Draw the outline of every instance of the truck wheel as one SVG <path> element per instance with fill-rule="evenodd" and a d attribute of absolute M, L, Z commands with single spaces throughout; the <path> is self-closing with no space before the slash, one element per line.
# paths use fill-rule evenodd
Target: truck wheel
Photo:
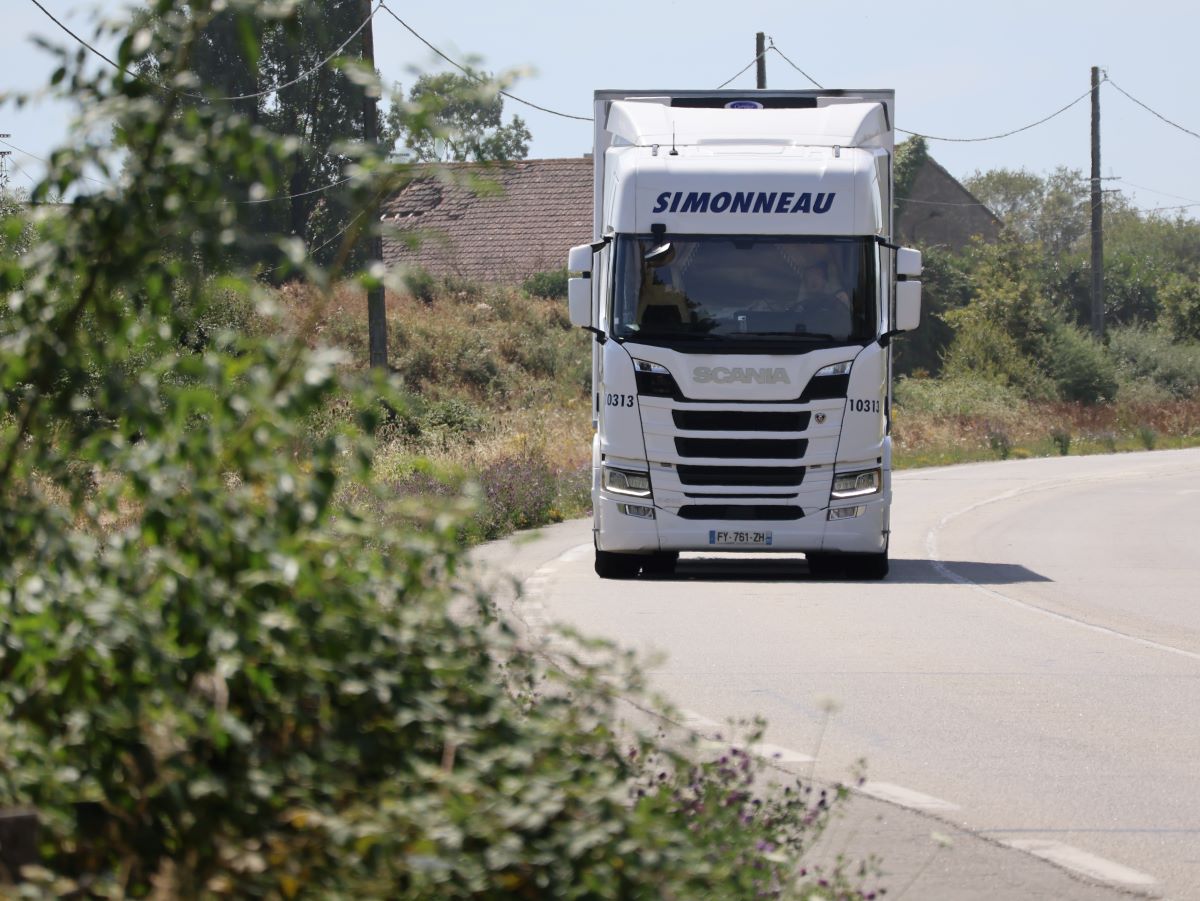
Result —
<path fill-rule="evenodd" d="M 888 554 L 886 550 L 880 553 L 847 555 L 844 559 L 845 570 L 847 578 L 851 580 L 883 580 L 889 572 L 889 559 Z"/>
<path fill-rule="evenodd" d="M 605 579 L 630 579 L 636 577 L 646 557 L 641 555 L 607 552 L 596 549 L 595 554 L 595 571 L 598 576 Z"/>
<path fill-rule="evenodd" d="M 642 564 L 642 569 L 645 574 L 664 575 L 670 575 L 674 573 L 679 554 L 678 552 L 656 552 L 643 559 Z"/>
<path fill-rule="evenodd" d="M 814 579 L 831 579 L 840 575 L 843 567 L 843 559 L 840 555 L 816 553 L 811 553 L 804 555 L 811 575 Z"/>

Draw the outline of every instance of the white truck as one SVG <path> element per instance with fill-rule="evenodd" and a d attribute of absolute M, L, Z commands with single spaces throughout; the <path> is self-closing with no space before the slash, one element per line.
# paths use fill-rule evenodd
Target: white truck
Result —
<path fill-rule="evenodd" d="M 894 95 L 890 90 L 761 91 L 742 93 L 722 91 L 598 91 L 595 95 L 595 240 L 570 250 L 570 322 L 593 333 L 593 500 L 596 573 L 608 579 L 672 571 L 682 551 L 803 552 L 814 575 L 880 580 L 888 571 L 891 440 L 891 339 L 919 324 L 921 255 L 892 243 Z"/>

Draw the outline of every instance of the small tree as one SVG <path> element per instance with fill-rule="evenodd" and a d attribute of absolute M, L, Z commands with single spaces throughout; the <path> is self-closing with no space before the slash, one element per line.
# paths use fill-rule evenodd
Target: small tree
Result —
<path fill-rule="evenodd" d="M 426 162 L 517 160 L 526 158 L 531 134 L 520 117 L 514 115 L 506 125 L 503 121 L 503 96 L 499 93 L 502 86 L 486 73 L 463 75 L 453 73 L 420 76 L 410 91 L 407 103 L 402 98 L 397 84 L 388 117 L 388 130 L 393 142 L 401 142 L 415 160 Z"/>
<path fill-rule="evenodd" d="M 1160 293 L 1163 317 L 1170 332 L 1177 341 L 1200 341 L 1200 281 L 1178 274 L 1173 274 L 1167 281 Z"/>

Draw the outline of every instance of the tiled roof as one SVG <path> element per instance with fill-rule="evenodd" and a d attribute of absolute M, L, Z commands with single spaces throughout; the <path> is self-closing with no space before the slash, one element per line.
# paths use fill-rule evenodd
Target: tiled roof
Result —
<path fill-rule="evenodd" d="M 387 265 L 416 265 L 436 275 L 452 275 L 478 281 L 517 282 L 537 272 L 564 268 L 570 246 L 592 241 L 593 163 L 589 157 L 565 159 L 535 159 L 493 164 L 454 163 L 431 167 L 429 175 L 416 179 L 382 207 L 384 223 L 393 227 L 384 239 L 384 260 Z M 478 183 L 475 191 L 466 183 L 473 178 Z M 420 237 L 415 247 L 410 245 L 413 237 Z"/>
<path fill-rule="evenodd" d="M 593 163 L 589 157 L 562 159 L 535 159 L 493 164 L 455 163 L 432 166 L 383 206 L 383 219 L 393 229 L 384 239 L 384 261 L 388 266 L 414 265 L 440 276 L 456 276 L 476 281 L 518 282 L 537 272 L 564 268 L 569 247 L 592 241 Z M 999 220 L 931 158 L 914 181 L 911 200 L 901 199 L 895 220 L 900 240 L 960 248 L 975 234 L 994 241 L 1000 227 Z"/>

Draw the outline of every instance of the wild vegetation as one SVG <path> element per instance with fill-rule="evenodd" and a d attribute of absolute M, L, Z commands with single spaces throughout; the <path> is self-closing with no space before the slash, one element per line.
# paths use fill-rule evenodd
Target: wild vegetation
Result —
<path fill-rule="evenodd" d="M 270 230 L 228 191 L 231 180 L 267 197 L 285 194 L 303 144 L 222 101 L 190 68 L 209 25 L 222 20 L 252 50 L 289 10 L 248 0 L 178 4 L 156 0 L 152 24 L 123 34 L 115 70 L 96 75 L 67 51 L 55 83 L 90 116 L 113 122 L 118 147 L 83 143 L 58 151 L 32 200 L 69 196 L 67 215 L 6 205 L 0 229 L 0 807 L 37 811 L 40 864 L 0 874 L 0 894 L 34 898 L 656 898 L 872 897 L 843 867 L 805 875 L 798 862 L 844 792 L 796 787 L 760 795 L 762 763 L 735 747 L 714 758 L 616 728 L 616 696 L 640 696 L 637 669 L 618 652 L 595 643 L 551 668 L 504 625 L 488 598 L 463 589 L 462 532 L 470 527 L 471 495 L 433 498 L 416 492 L 449 469 L 497 474 L 481 490 L 505 499 L 529 490 L 528 510 L 543 510 L 549 492 L 521 466 L 539 458 L 551 475 L 583 458 L 555 442 L 551 406 L 586 420 L 580 344 L 554 305 L 512 292 L 451 292 L 415 317 L 417 301 L 395 296 L 394 374 L 367 371 L 344 354 L 361 350 L 362 320 L 346 312 L 374 276 L 346 270 L 366 218 L 354 215 L 325 267 L 286 229 Z M 406 174 L 360 141 L 346 191 L 360 210 L 397 186 Z M 236 250 L 263 244 L 302 289 L 266 290 Z M 112 188 L 86 190 L 84 171 L 114 177 Z M 209 103 L 185 102 L 179 91 L 209 91 Z M 516 511 L 494 530 L 525 524 Z"/>
<path fill-rule="evenodd" d="M 1200 412 L 1195 401 L 1200 390 L 1200 223 L 1178 214 L 1138 212 L 1118 194 L 1105 194 L 1105 334 L 1101 340 L 1091 334 L 1090 199 L 1083 173 L 1062 169 L 1044 176 L 1024 171 L 996 170 L 968 178 L 964 184 L 1003 218 L 1006 227 L 997 243 L 976 243 L 957 255 L 942 248 L 925 248 L 925 305 L 922 329 L 898 342 L 896 433 L 898 461 L 903 465 L 1035 454 L 1094 452 L 1200 443 Z M 908 172 L 926 151 L 918 138 L 902 144 L 898 171 Z"/>

